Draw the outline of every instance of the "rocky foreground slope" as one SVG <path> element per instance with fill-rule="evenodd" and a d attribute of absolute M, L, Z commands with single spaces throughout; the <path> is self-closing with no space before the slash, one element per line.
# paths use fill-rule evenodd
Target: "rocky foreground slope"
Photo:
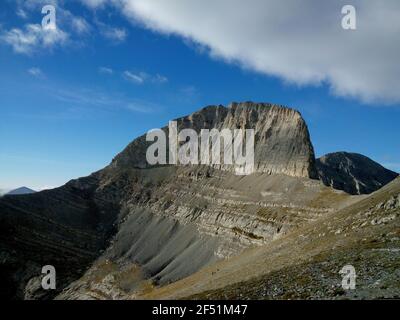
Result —
<path fill-rule="evenodd" d="M 306 225 L 264 246 L 248 250 L 239 256 L 218 263 L 174 284 L 153 290 L 140 298 L 153 299 L 175 299 L 179 298 L 204 299 L 400 299 L 400 177 L 385 187 L 360 201 L 336 212 L 332 212 L 312 223 Z M 354 266 L 356 273 L 356 290 L 343 290 L 342 285 L 342 275 L 338 273 L 346 265 Z"/>
<path fill-rule="evenodd" d="M 345 207 L 362 199 L 325 186 L 319 181 L 313 149 L 306 124 L 298 112 L 288 108 L 267 104 L 257 104 L 249 102 L 224 106 L 209 106 L 189 116 L 177 119 L 179 129 L 190 128 L 197 130 L 210 128 L 255 129 L 255 172 L 248 176 L 236 176 L 230 166 L 149 166 L 144 158 L 148 144 L 143 136 L 135 140 L 104 169 L 87 177 L 72 181 L 60 188 L 31 195 L 0 198 L 0 280 L 2 297 L 31 299 L 52 298 L 58 294 L 58 299 L 118 299 L 142 297 L 158 292 L 159 287 L 165 287 L 216 263 L 239 256 L 249 248 L 266 246 L 332 214 Z M 54 292 L 43 291 L 40 287 L 40 268 L 46 264 L 55 265 L 58 276 L 58 289 Z M 187 292 L 180 295 L 185 296 L 200 292 Z"/>

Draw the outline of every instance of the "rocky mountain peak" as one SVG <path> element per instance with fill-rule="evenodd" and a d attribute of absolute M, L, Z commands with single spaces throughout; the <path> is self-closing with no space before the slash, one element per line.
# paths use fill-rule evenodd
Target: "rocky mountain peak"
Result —
<path fill-rule="evenodd" d="M 190 115 L 176 119 L 178 130 L 190 128 L 199 133 L 203 129 L 215 129 L 219 130 L 228 129 L 254 129 L 255 135 L 255 172 L 259 172 L 271 174 L 284 174 L 289 176 L 313 178 L 318 177 L 315 165 L 314 152 L 307 126 L 300 113 L 293 109 L 267 103 L 244 102 L 240 103 L 233 102 L 227 107 L 220 105 L 208 106 Z M 112 167 L 122 167 L 129 166 L 139 168 L 148 168 L 149 166 L 146 160 L 146 150 L 151 143 L 146 141 L 145 135 L 135 140 L 121 153 L 113 160 Z M 233 171 L 232 165 L 219 165 L 218 170 Z M 168 138 L 168 127 L 162 128 Z"/>

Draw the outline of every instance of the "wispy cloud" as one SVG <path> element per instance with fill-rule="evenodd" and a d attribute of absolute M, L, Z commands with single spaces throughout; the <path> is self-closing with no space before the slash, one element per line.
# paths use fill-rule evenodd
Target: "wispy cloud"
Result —
<path fill-rule="evenodd" d="M 27 70 L 27 72 L 31 75 L 38 78 L 44 78 L 45 76 L 43 72 L 40 68 L 36 67 L 33 67 Z"/>
<path fill-rule="evenodd" d="M 116 43 L 120 43 L 125 41 L 128 35 L 128 33 L 126 29 L 122 28 L 108 26 L 104 24 L 101 30 L 102 35 L 108 39 Z"/>
<path fill-rule="evenodd" d="M 17 8 L 16 15 L 17 13 L 17 16 L 23 19 L 27 19 L 28 16 L 25 10 L 21 8 Z"/>
<path fill-rule="evenodd" d="M 97 8 L 102 6 L 109 0 L 81 0 L 82 3 L 91 8 Z"/>
<path fill-rule="evenodd" d="M 12 28 L 5 30 L 0 30 L 0 42 L 10 45 L 16 53 L 29 55 L 40 50 L 49 50 L 55 47 L 73 43 L 79 41 L 76 37 L 83 37 L 89 34 L 92 30 L 91 24 L 84 18 L 78 15 L 72 13 L 68 10 L 62 7 L 62 2 L 55 0 L 16 0 L 16 15 L 26 20 L 35 12 L 35 23 L 26 23 L 25 25 Z M 43 6 L 49 4 L 56 6 L 57 28 L 53 29 L 47 28 L 43 28 L 40 23 L 41 16 L 38 14 Z"/>
<path fill-rule="evenodd" d="M 90 25 L 84 18 L 72 16 L 71 19 L 71 27 L 76 33 L 81 34 L 89 34 L 91 30 L 92 29 Z"/>
<path fill-rule="evenodd" d="M 99 66 L 98 71 L 101 74 L 112 75 L 114 72 L 112 68 L 106 67 L 100 67 Z"/>
<path fill-rule="evenodd" d="M 166 83 L 168 82 L 168 78 L 162 75 L 158 74 L 154 75 L 156 76 L 151 77 L 151 81 L 155 83 Z"/>
<path fill-rule="evenodd" d="M 133 82 L 137 84 L 142 84 L 144 83 L 144 79 L 138 74 L 135 74 L 129 71 L 124 71 L 123 76 L 126 80 Z"/>
<path fill-rule="evenodd" d="M 145 72 L 134 73 L 128 70 L 123 72 L 123 77 L 127 80 L 133 82 L 137 84 L 151 83 L 156 84 L 163 84 L 168 82 L 168 78 L 162 75 L 158 74 L 152 75 Z"/>
<path fill-rule="evenodd" d="M 28 24 L 22 29 L 18 28 L 14 28 L 10 30 L 3 32 L 0 36 L 0 41 L 1 41 L 9 45 L 13 48 L 14 52 L 24 54 L 30 54 L 35 51 L 41 49 L 51 49 L 66 42 L 69 36 L 67 33 L 58 28 L 56 29 L 44 29 L 41 25 L 37 24 Z"/>
<path fill-rule="evenodd" d="M 97 107 L 104 108 L 107 110 L 125 110 L 142 113 L 153 113 L 160 109 L 158 105 L 142 100 L 134 98 L 130 98 L 123 95 L 113 94 L 101 92 L 99 90 L 89 89 L 76 89 L 72 90 L 62 89 L 51 89 L 46 92 L 50 92 L 53 97 L 59 101 L 87 107 Z"/>
<path fill-rule="evenodd" d="M 58 0 L 16 0 L 17 6 L 19 8 L 23 8 L 29 10 L 31 10 L 36 9 L 40 7 L 41 8 L 42 6 L 52 4 L 50 5 L 58 6 L 59 2 Z"/>
<path fill-rule="evenodd" d="M 57 45 L 74 44 L 84 45 L 88 35 L 92 34 L 96 28 L 99 34 L 114 44 L 119 44 L 124 42 L 128 36 L 128 30 L 124 27 L 109 25 L 98 20 L 95 14 L 93 21 L 88 21 L 82 16 L 68 10 L 64 6 L 64 1 L 52 0 L 16 0 L 16 15 L 25 20 L 34 15 L 38 18 L 34 23 L 30 22 L 22 26 L 11 28 L 7 30 L 0 30 L 0 42 L 10 45 L 16 53 L 23 54 L 31 54 L 40 50 L 48 50 L 57 46 Z M 54 30 L 44 30 L 40 23 L 41 16 L 38 14 L 43 6 L 50 4 L 56 6 L 57 28 Z M 81 0 L 85 5 L 92 9 L 102 7 L 109 1 L 93 0 Z"/>

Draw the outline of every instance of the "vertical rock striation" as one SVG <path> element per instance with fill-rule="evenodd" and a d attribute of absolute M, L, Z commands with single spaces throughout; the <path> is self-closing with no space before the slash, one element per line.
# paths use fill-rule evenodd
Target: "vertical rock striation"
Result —
<path fill-rule="evenodd" d="M 202 129 L 216 129 L 220 130 L 227 129 L 253 129 L 255 133 L 255 172 L 271 174 L 283 174 L 294 177 L 319 178 L 316 169 L 314 152 L 307 126 L 300 113 L 292 109 L 272 104 L 262 103 L 245 102 L 243 103 L 232 103 L 228 107 L 220 106 L 209 106 L 188 116 L 177 119 L 178 131 L 189 128 L 194 129 L 199 134 Z M 146 151 L 151 142 L 146 142 L 146 136 L 141 136 L 133 142 L 113 160 L 112 166 L 119 167 L 149 168 L 146 159 Z M 227 165 L 212 165 L 216 168 L 233 172 L 235 167 Z M 168 127 L 162 128 L 168 138 Z"/>

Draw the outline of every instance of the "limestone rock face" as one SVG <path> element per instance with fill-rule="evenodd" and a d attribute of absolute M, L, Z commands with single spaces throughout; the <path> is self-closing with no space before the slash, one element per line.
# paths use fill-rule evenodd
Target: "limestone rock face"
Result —
<path fill-rule="evenodd" d="M 232 103 L 227 107 L 221 106 L 209 106 L 188 116 L 177 119 L 178 131 L 189 128 L 193 129 L 199 134 L 202 129 L 217 129 L 221 131 L 225 129 L 255 129 L 255 148 L 254 152 L 255 172 L 271 174 L 283 174 L 295 177 L 318 178 L 315 166 L 315 157 L 307 126 L 299 111 L 284 107 L 265 103 L 244 102 L 246 103 Z M 127 148 L 114 159 L 112 166 L 123 167 L 148 168 L 149 166 L 146 160 L 146 149 L 154 142 L 146 142 L 146 136 L 141 136 L 130 144 Z M 234 165 L 213 165 L 214 168 L 234 172 Z M 168 127 L 163 127 L 166 134 L 168 142 Z"/>
<path fill-rule="evenodd" d="M 336 189 L 343 190 L 351 194 L 369 194 L 376 191 L 396 178 L 398 174 L 385 168 L 367 157 L 359 154 L 342 152 L 338 152 L 325 155 L 317 160 L 317 167 L 320 178 L 326 186 L 330 186 Z"/>

